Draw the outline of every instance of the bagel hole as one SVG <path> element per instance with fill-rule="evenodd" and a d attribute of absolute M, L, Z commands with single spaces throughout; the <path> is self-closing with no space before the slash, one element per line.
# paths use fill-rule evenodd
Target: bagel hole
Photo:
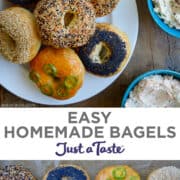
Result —
<path fill-rule="evenodd" d="M 89 57 L 90 57 L 91 61 L 94 63 L 104 64 L 104 63 L 108 62 L 112 54 L 112 53 L 111 49 L 107 43 L 103 42 L 100 42 L 94 46 L 92 51 Z"/>
<path fill-rule="evenodd" d="M 64 22 L 65 28 L 67 28 L 71 25 L 75 18 L 75 14 L 72 12 L 66 12 L 64 16 Z"/>
<path fill-rule="evenodd" d="M 5 43 L 6 49 L 9 49 L 9 52 L 13 52 L 16 46 L 16 43 L 14 39 L 7 33 L 1 30 L 0 31 L 0 37 L 1 41 Z"/>

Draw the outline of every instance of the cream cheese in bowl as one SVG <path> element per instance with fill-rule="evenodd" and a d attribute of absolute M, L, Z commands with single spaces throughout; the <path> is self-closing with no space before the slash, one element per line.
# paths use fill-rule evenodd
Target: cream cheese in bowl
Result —
<path fill-rule="evenodd" d="M 165 23 L 169 25 L 169 26 L 177 29 L 180 30 L 180 0 L 152 0 L 154 4 L 154 10 L 160 17 L 161 18 L 163 19 Z"/>
<path fill-rule="evenodd" d="M 172 76 L 166 75 L 165 76 L 159 75 L 153 75 L 145 78 L 138 83 L 135 87 L 133 91 L 131 91 L 130 95 L 126 102 L 125 107 L 180 107 L 180 81 L 176 79 L 175 80 Z"/>

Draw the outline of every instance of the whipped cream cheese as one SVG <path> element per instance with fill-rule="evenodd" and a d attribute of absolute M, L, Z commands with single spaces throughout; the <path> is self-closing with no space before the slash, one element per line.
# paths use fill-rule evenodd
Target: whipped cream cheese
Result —
<path fill-rule="evenodd" d="M 180 107 L 180 81 L 176 79 L 175 78 L 174 80 L 172 76 L 169 76 L 154 75 L 146 78 L 140 81 L 139 83 L 130 94 L 130 96 L 125 105 L 127 107 Z"/>
<path fill-rule="evenodd" d="M 180 0 L 152 0 L 154 4 L 154 10 L 160 17 L 161 18 L 163 19 L 165 23 L 169 25 L 171 27 L 173 27 L 179 30 L 180 30 Z"/>

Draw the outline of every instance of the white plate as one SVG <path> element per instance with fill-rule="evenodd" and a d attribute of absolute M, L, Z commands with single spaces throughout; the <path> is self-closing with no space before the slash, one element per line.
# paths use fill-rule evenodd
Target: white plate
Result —
<path fill-rule="evenodd" d="M 37 88 L 34 83 L 29 80 L 28 73 L 29 73 L 28 69 L 28 65 L 25 66 L 12 64 L 6 60 L 0 55 L 0 84 L 9 91 L 18 96 L 26 100 L 36 103 L 50 105 L 65 105 L 79 102 L 87 99 L 97 94 L 112 84 L 115 79 L 121 74 L 123 70 L 118 74 L 112 77 L 105 78 L 96 76 L 86 73 L 84 82 L 83 86 L 76 95 L 76 96 L 68 100 L 57 100 L 46 96 L 40 93 L 40 92 Z M 133 52 L 136 44 L 138 33 L 138 29 L 139 25 L 137 8 L 135 0 L 121 0 L 119 4 L 112 14 L 108 16 L 101 18 L 97 19 L 98 22 L 108 22 L 118 27 L 123 31 L 127 33 L 131 44 L 131 56 Z M 0 0 L 0 9 L 3 9 L 9 5 L 6 0 Z"/>

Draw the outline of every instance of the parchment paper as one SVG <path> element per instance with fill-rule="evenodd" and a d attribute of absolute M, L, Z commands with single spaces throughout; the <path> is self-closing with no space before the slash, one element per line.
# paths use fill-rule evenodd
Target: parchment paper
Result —
<path fill-rule="evenodd" d="M 10 165 L 9 164 L 13 165 L 17 164 L 22 165 L 30 170 L 33 174 L 38 180 L 42 180 L 43 175 L 50 169 L 56 167 L 60 164 L 71 164 L 78 165 L 86 169 L 91 178 L 91 180 L 94 180 L 95 177 L 98 172 L 99 171 L 103 168 L 107 166 L 114 165 L 121 165 L 125 164 L 130 166 L 139 172 L 140 175 L 142 180 L 146 180 L 149 173 L 158 168 L 160 168 L 164 166 L 175 166 L 180 169 L 180 161 L 97 161 L 91 160 L 93 161 L 0 161 L 0 166 Z"/>

